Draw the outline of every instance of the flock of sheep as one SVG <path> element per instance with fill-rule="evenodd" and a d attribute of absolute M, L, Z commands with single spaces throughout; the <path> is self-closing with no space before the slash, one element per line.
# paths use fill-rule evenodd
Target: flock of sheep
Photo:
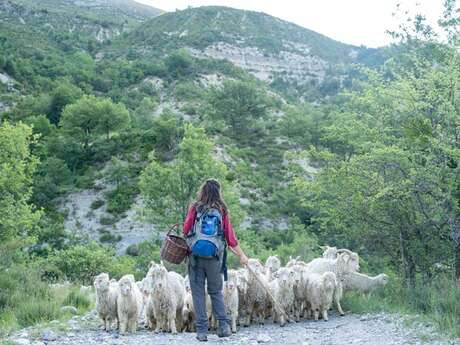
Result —
<path fill-rule="evenodd" d="M 228 279 L 224 284 L 224 299 L 231 322 L 232 333 L 237 331 L 237 324 L 247 326 L 252 322 L 263 323 L 268 319 L 283 326 L 290 320 L 300 321 L 301 317 L 328 320 L 328 311 L 335 302 L 339 314 L 344 315 L 340 302 L 345 291 L 354 291 L 367 294 L 388 282 L 388 276 L 384 274 L 372 277 L 359 273 L 359 257 L 357 253 L 344 249 L 325 246 L 323 256 L 306 263 L 296 258 L 289 261 L 285 267 L 281 267 L 281 261 L 275 256 L 270 256 L 264 265 L 257 259 L 249 259 L 248 267 L 228 271 Z M 103 321 L 105 330 L 109 330 L 115 323 L 121 334 L 135 331 L 140 323 L 157 332 L 194 331 L 193 303 L 188 278 L 166 269 L 163 265 L 152 262 L 146 276 L 142 281 L 136 282 L 133 275 L 125 275 L 118 281 L 109 279 L 108 273 L 102 273 L 95 278 L 94 284 L 96 291 L 96 308 L 100 317 Z M 216 324 L 212 314 L 211 302 L 208 295 L 207 308 L 211 328 L 215 328 Z"/>

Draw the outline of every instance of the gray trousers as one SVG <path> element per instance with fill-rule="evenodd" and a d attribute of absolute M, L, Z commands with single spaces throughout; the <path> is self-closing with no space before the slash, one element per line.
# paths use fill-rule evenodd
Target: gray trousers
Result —
<path fill-rule="evenodd" d="M 212 304 L 212 311 L 221 326 L 229 321 L 229 320 L 226 314 L 226 310 L 223 297 L 223 278 L 219 261 L 218 259 L 190 258 L 188 266 L 188 269 L 193 302 L 197 333 L 202 333 L 206 334 L 208 330 L 208 320 L 206 306 L 206 291 L 205 289 L 207 281 L 207 291 L 210 296 Z"/>

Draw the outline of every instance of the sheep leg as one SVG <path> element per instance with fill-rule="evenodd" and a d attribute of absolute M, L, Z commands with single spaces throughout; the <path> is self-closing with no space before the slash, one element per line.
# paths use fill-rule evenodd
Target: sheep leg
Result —
<path fill-rule="evenodd" d="M 172 334 L 177 334 L 176 324 L 175 317 L 175 313 L 174 311 L 170 311 L 168 314 L 168 319 L 169 329 L 170 329 Z"/>
<path fill-rule="evenodd" d="M 286 322 L 285 320 L 285 316 L 282 314 L 281 313 L 279 317 L 280 321 L 280 327 L 284 327 Z"/>
<path fill-rule="evenodd" d="M 135 314 L 132 319 L 130 321 L 130 332 L 135 333 L 136 333 L 137 329 L 137 317 Z"/>
<path fill-rule="evenodd" d="M 324 309 L 322 312 L 322 316 L 324 320 L 324 321 L 328 321 L 328 313 L 327 309 Z"/>
<path fill-rule="evenodd" d="M 320 310 L 316 309 L 314 311 L 314 320 L 317 321 L 319 320 L 319 311 Z"/>
<path fill-rule="evenodd" d="M 126 321 L 123 317 L 120 321 L 120 334 L 124 335 L 125 333 L 126 335 L 127 329 L 127 319 Z"/>
<path fill-rule="evenodd" d="M 236 326 L 238 315 L 237 317 L 237 313 L 233 313 L 231 319 L 231 329 L 232 333 L 236 333 L 237 331 L 237 326 Z"/>
<path fill-rule="evenodd" d="M 336 300 L 337 309 L 338 309 L 340 315 L 343 316 L 345 315 L 344 310 L 343 312 L 342 308 L 340 304 L 340 301 L 338 300 Z"/>
<path fill-rule="evenodd" d="M 334 292 L 334 298 L 338 311 L 341 316 L 344 316 L 345 314 L 340 304 L 340 301 L 342 297 L 342 287 L 340 283 L 339 283 L 335 291 Z"/>

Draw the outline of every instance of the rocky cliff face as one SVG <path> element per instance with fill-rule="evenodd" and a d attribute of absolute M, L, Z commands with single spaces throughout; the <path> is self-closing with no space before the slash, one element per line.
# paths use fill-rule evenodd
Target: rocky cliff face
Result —
<path fill-rule="evenodd" d="M 202 50 L 191 48 L 187 48 L 192 56 L 219 59 L 225 59 L 231 62 L 235 65 L 248 71 L 261 80 L 268 82 L 272 82 L 276 76 L 286 81 L 294 81 L 300 84 L 305 84 L 312 80 L 323 81 L 328 63 L 322 59 L 309 53 L 309 47 L 303 44 L 302 48 L 305 54 L 301 54 L 283 50 L 276 54 L 266 54 L 257 47 L 240 47 L 222 42 L 217 43 L 209 46 Z M 292 41 L 285 44 L 295 44 Z"/>

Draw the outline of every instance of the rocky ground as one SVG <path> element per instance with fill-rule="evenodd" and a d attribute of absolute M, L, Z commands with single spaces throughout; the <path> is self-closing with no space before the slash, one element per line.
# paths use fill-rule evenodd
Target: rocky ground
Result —
<path fill-rule="evenodd" d="M 407 325 L 408 318 L 395 315 L 380 313 L 381 314 L 349 315 L 342 317 L 332 315 L 329 322 L 319 321 L 306 321 L 294 324 L 288 324 L 284 328 L 271 324 L 239 329 L 238 333 L 229 338 L 219 339 L 216 335 L 210 334 L 208 344 L 249 345 L 265 344 L 302 345 L 347 345 L 351 344 L 382 345 L 460 345 L 460 340 L 449 340 L 441 339 L 429 324 L 414 320 L 411 327 Z M 94 312 L 82 317 L 75 316 L 67 322 L 66 330 L 60 325 L 56 325 L 55 330 L 48 329 L 36 330 L 24 330 L 10 338 L 10 344 L 27 345 L 42 345 L 46 344 L 59 345 L 184 345 L 200 344 L 195 339 L 195 335 L 190 333 L 184 333 L 176 335 L 166 334 L 156 334 L 150 331 L 143 330 L 131 335 L 121 336 L 116 332 L 105 333 L 99 329 L 100 325 Z"/>

